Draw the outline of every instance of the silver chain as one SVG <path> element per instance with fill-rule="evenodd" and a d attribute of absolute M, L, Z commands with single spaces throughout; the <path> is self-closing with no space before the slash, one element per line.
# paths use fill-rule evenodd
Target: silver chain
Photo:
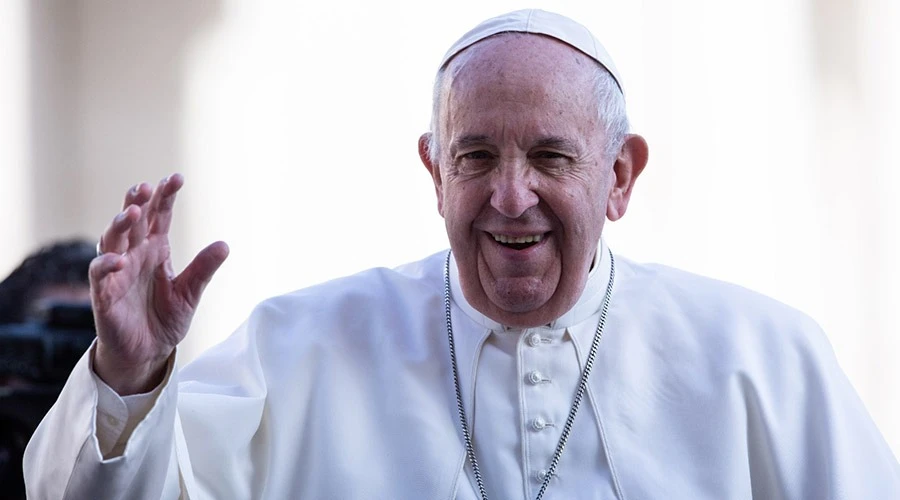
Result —
<path fill-rule="evenodd" d="M 549 485 L 550 480 L 555 474 L 560 458 L 568 440 L 574 420 L 587 387 L 588 381 L 605 324 L 612 292 L 615 275 L 615 263 L 613 255 L 610 250 L 610 277 L 602 304 L 599 322 L 591 345 L 574 399 L 548 470 L 535 500 L 541 500 Z M 455 388 L 458 413 L 468 459 L 471 464 L 482 500 L 488 500 L 466 420 L 461 392 L 451 317 L 450 282 L 450 273 L 449 269 L 451 254 L 448 250 L 444 268 L 444 297 L 445 315 L 451 360 L 453 381 Z"/>

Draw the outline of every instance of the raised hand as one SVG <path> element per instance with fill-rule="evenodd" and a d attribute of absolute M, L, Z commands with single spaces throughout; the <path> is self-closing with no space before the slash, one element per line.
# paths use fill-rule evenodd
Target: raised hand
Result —
<path fill-rule="evenodd" d="M 228 255 L 228 246 L 223 242 L 215 242 L 199 252 L 188 266 L 177 276 L 173 270 L 168 236 L 175 198 L 184 181 L 181 175 L 175 174 L 159 182 L 155 189 L 145 183 L 135 186 L 126 194 L 123 211 L 116 216 L 103 234 L 98 247 L 99 255 L 90 265 L 91 296 L 98 338 L 94 361 L 94 370 L 108 385 L 122 395 L 146 392 L 156 386 L 163 377 L 167 360 L 176 346 L 185 336 L 204 289 Z"/>

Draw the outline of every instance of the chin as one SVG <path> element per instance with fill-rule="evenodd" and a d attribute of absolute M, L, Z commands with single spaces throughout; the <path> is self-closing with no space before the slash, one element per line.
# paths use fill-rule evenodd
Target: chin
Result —
<path fill-rule="evenodd" d="M 541 298 L 532 296 L 516 297 L 501 294 L 492 298 L 492 303 L 500 310 L 509 314 L 515 314 L 526 315 L 539 312 L 546 305 L 547 301 Z"/>
<path fill-rule="evenodd" d="M 551 287 L 546 286 L 541 278 L 529 277 L 506 278 L 495 280 L 491 283 L 481 283 L 488 299 L 500 309 L 511 313 L 524 314 L 535 312 L 549 304 L 553 299 L 555 286 Z"/>
<path fill-rule="evenodd" d="M 566 311 L 561 309 L 554 303 L 552 295 L 549 299 L 547 297 L 531 295 L 517 296 L 513 301 L 513 296 L 501 293 L 494 297 L 488 297 L 489 305 L 487 315 L 493 319 L 507 326 L 526 328 L 545 325 L 562 315 Z"/>
<path fill-rule="evenodd" d="M 531 328 L 546 325 L 561 316 L 562 312 L 557 314 L 551 310 L 545 310 L 544 308 L 524 312 L 502 311 L 498 317 L 488 316 L 506 326 L 518 328 Z"/>

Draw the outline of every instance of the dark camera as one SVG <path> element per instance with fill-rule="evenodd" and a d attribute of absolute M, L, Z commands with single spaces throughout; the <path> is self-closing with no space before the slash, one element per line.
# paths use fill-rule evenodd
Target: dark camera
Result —
<path fill-rule="evenodd" d="M 17 324 L 0 324 L 0 500 L 25 498 L 22 474 L 22 456 L 27 443 L 40 421 L 56 400 L 69 374 L 95 337 L 93 318 L 89 305 L 56 304 L 48 308 L 42 321 Z"/>

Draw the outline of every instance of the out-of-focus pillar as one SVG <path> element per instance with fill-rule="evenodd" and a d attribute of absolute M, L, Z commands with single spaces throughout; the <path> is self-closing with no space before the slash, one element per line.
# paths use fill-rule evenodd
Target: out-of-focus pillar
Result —
<path fill-rule="evenodd" d="M 870 210 L 858 221 L 871 233 L 865 253 L 866 275 L 871 291 L 873 322 L 879 327 L 872 334 L 867 344 L 871 351 L 865 353 L 864 362 L 871 366 L 871 381 L 863 396 L 896 455 L 900 458 L 900 391 L 896 383 L 900 378 L 900 335 L 900 317 L 896 314 L 900 300 L 900 264 L 896 261 L 900 251 L 900 166 L 900 145 L 900 95 L 897 91 L 900 86 L 900 35 L 896 28 L 900 22 L 900 4 L 895 0 L 870 0 L 859 3 L 859 41 L 857 57 L 860 61 L 860 99 L 863 128 L 862 154 L 867 164 L 865 184 L 871 193 Z M 849 172 L 857 170 L 857 165 L 846 165 Z"/>
<path fill-rule="evenodd" d="M 31 188 L 28 167 L 30 162 L 29 145 L 30 138 L 28 109 L 29 95 L 28 38 L 28 2 L 24 0 L 11 0 L 0 2 L 0 95 L 0 279 L 15 267 L 32 244 L 32 221 L 29 209 L 31 205 Z"/>
<path fill-rule="evenodd" d="M 826 306 L 835 329 L 829 333 L 838 358 L 894 452 L 900 455 L 900 395 L 894 382 L 900 378 L 900 366 L 896 362 L 900 349 L 900 324 L 895 311 L 900 299 L 897 259 L 900 218 L 896 196 L 900 188 L 897 166 L 900 157 L 895 139 L 900 135 L 900 99 L 895 90 L 900 83 L 900 39 L 895 30 L 900 10 L 895 0 L 868 0 L 860 2 L 840 2 L 832 0 L 816 0 L 813 5 L 814 63 L 816 74 L 816 137 L 814 154 L 818 172 L 813 182 L 821 182 L 821 219 L 826 225 L 825 255 L 831 257 L 823 261 L 822 275 L 830 277 L 826 283 Z"/>
<path fill-rule="evenodd" d="M 78 125 L 75 114 L 79 108 L 76 98 L 80 80 L 77 76 L 80 52 L 76 42 L 78 30 L 77 13 L 78 1 L 29 2 L 28 25 L 29 56 L 28 61 L 29 89 L 28 107 L 30 138 L 29 176 L 32 189 L 30 202 L 31 230 L 38 245 L 73 236 L 95 237 L 96 231 L 84 232 L 80 223 L 85 212 L 83 189 L 84 176 L 74 136 Z"/>

